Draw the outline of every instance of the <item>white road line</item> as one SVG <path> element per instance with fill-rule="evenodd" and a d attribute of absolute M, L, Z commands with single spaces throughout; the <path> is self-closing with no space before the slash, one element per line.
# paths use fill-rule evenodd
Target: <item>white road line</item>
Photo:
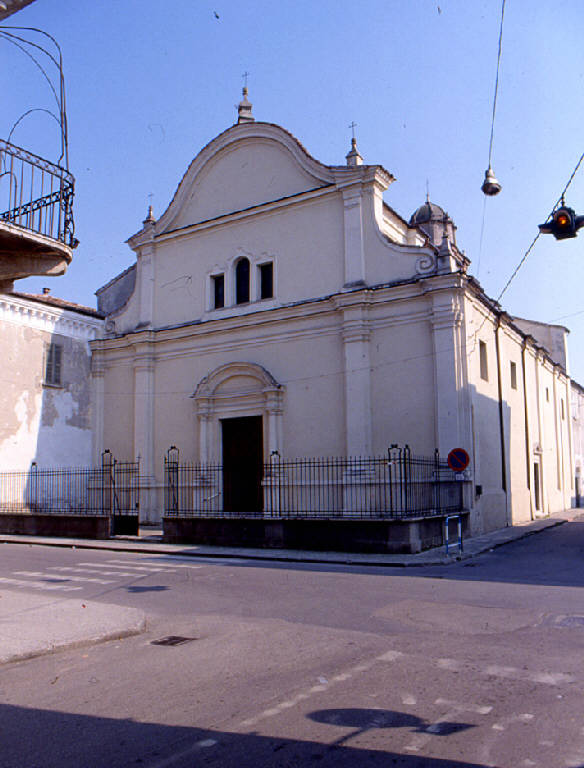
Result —
<path fill-rule="evenodd" d="M 107 562 L 111 564 L 117 564 L 129 567 L 153 567 L 162 570 L 171 570 L 177 568 L 186 568 L 199 569 L 205 566 L 198 564 L 194 565 L 188 564 L 159 562 L 158 560 L 154 561 L 151 566 L 134 566 L 133 561 L 115 560 L 108 560 Z M 143 563 L 145 561 L 139 561 Z"/>
<path fill-rule="evenodd" d="M 512 667 L 504 667 L 496 665 L 492 665 L 483 670 L 483 674 L 510 679 L 520 680 L 551 685 L 574 682 L 576 678 L 572 675 L 563 673 L 543 672 L 533 672 Z"/>
<path fill-rule="evenodd" d="M 118 566 L 111 562 L 109 565 L 83 562 L 78 565 L 101 569 L 104 568 L 119 568 L 124 567 L 132 571 L 133 576 L 137 573 L 155 573 L 165 571 L 167 570 L 163 568 L 140 566 L 135 566 L 130 564 L 120 565 Z"/>
<path fill-rule="evenodd" d="M 435 703 L 450 708 L 446 712 L 425 728 L 425 732 L 414 735 L 410 743 L 404 747 L 404 750 L 411 752 L 417 752 L 421 751 L 432 737 L 441 733 L 442 725 L 451 721 L 461 713 L 465 711 L 476 712 L 479 705 L 473 704 L 468 705 L 441 699 L 437 699 Z"/>
<path fill-rule="evenodd" d="M 328 690 L 336 683 L 343 682 L 350 679 L 356 674 L 370 670 L 378 661 L 392 662 L 402 657 L 403 653 L 393 650 L 389 650 L 384 653 L 374 658 L 369 662 L 360 664 L 353 667 L 346 671 L 330 677 L 327 684 L 320 684 L 311 686 L 306 692 L 302 692 L 288 700 L 283 701 L 252 718 L 247 718 L 238 725 L 243 728 L 248 728 L 255 725 L 262 720 L 280 714 L 283 710 L 288 709 L 320 692 Z"/>
<path fill-rule="evenodd" d="M 394 650 L 390 650 L 379 656 L 375 658 L 379 661 L 386 661 L 391 662 L 396 661 L 405 656 L 402 652 Z"/>
<path fill-rule="evenodd" d="M 104 571 L 98 568 L 76 567 L 54 566 L 49 566 L 48 569 L 66 573 L 93 573 L 105 576 L 116 576 L 135 577 L 140 574 L 128 571 L 127 572 L 121 571 Z"/>
<path fill-rule="evenodd" d="M 462 667 L 462 663 L 455 659 L 444 658 L 440 658 L 436 660 L 437 667 L 451 671 L 459 671 Z"/>
<path fill-rule="evenodd" d="M 46 591 L 53 591 L 57 590 L 64 591 L 74 591 L 83 589 L 79 586 L 73 586 L 62 584 L 50 584 L 43 582 L 19 580 L 6 577 L 0 577 L 0 583 L 6 584 L 10 586 L 15 586 L 28 588 L 32 587 L 38 589 Z"/>
<path fill-rule="evenodd" d="M 168 768 L 174 765 L 178 762 L 182 762 L 186 758 L 203 748 L 209 748 L 216 745 L 218 741 L 210 738 L 201 740 L 167 758 L 161 760 L 155 763 L 150 763 L 150 768 Z"/>
<path fill-rule="evenodd" d="M 96 583 L 102 585 L 107 585 L 115 583 L 113 580 L 106 580 L 93 577 L 86 577 L 70 575 L 62 576 L 44 572 L 30 571 L 13 571 L 13 575 L 40 578 L 44 578 L 49 579 L 53 582 L 58 581 L 64 583 L 72 581 L 75 582 L 83 582 Z"/>
<path fill-rule="evenodd" d="M 473 712 L 482 715 L 487 715 L 492 711 L 493 707 L 469 703 L 462 703 L 447 699 L 439 698 L 434 702 L 437 706 L 446 706 L 461 711 Z"/>
<path fill-rule="evenodd" d="M 577 678 L 572 675 L 559 672 L 543 672 L 524 670 L 519 668 L 496 665 L 491 665 L 477 671 L 483 675 L 550 685 L 557 685 L 574 682 Z M 438 658 L 435 663 L 438 667 L 442 669 L 454 672 L 460 671 L 464 669 L 464 663 L 456 659 L 444 658 Z"/>

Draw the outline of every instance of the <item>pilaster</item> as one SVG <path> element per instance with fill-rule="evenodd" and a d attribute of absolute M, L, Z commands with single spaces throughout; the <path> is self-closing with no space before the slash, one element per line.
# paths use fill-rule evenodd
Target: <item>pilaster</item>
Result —
<path fill-rule="evenodd" d="M 140 467 L 143 484 L 146 489 L 141 495 L 141 520 L 145 522 L 155 522 L 159 517 L 159 512 L 156 508 L 155 493 L 149 489 L 155 485 L 154 446 L 154 375 L 155 366 L 154 347 L 152 341 L 137 341 L 134 346 L 134 457 L 140 457 Z"/>
<path fill-rule="evenodd" d="M 471 421 L 470 415 L 471 401 L 464 397 L 461 335 L 462 313 L 452 293 L 433 294 L 431 320 L 434 360 L 435 424 L 435 442 L 441 456 L 446 456 L 450 450 L 456 447 L 463 447 L 473 456 L 472 437 L 468 425 Z"/>
<path fill-rule="evenodd" d="M 361 184 L 345 187 L 342 192 L 344 205 L 344 233 L 345 263 L 344 286 L 349 287 L 364 284 L 365 280 L 365 269 L 363 235 L 363 208 L 364 202 Z"/>
<path fill-rule="evenodd" d="M 91 370 L 93 397 L 92 428 L 92 460 L 94 466 L 98 466 L 101 459 L 101 455 L 104 449 L 104 417 L 105 395 L 105 363 L 103 354 L 101 350 L 93 350 L 91 361 Z"/>
<path fill-rule="evenodd" d="M 372 448 L 371 406 L 371 389 L 370 332 L 367 301 L 350 306 L 345 306 L 342 310 L 343 314 L 341 333 L 344 351 L 346 452 L 348 456 L 370 456 Z"/>

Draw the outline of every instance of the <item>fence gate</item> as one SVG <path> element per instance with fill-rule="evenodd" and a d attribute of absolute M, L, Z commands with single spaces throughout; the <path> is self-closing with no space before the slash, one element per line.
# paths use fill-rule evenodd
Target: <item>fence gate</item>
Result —
<path fill-rule="evenodd" d="M 102 497 L 102 509 L 111 515 L 111 535 L 137 535 L 139 530 L 140 493 L 139 480 L 139 460 L 132 462 L 119 462 L 112 456 L 111 451 L 107 450 L 102 453 L 102 474 L 103 480 L 101 489 Z"/>

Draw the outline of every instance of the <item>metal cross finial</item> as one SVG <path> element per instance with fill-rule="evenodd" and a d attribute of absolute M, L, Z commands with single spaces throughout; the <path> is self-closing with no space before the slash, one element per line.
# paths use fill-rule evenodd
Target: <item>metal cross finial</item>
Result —
<path fill-rule="evenodd" d="M 149 201 L 149 205 L 152 205 L 153 193 L 149 193 L 148 196 Z"/>
<path fill-rule="evenodd" d="M 351 128 L 352 132 L 352 138 L 355 139 L 355 128 L 357 125 L 357 123 L 353 121 L 348 127 Z"/>
<path fill-rule="evenodd" d="M 242 76 L 244 80 L 244 86 L 247 90 L 248 83 L 248 80 L 249 72 L 245 71 Z"/>

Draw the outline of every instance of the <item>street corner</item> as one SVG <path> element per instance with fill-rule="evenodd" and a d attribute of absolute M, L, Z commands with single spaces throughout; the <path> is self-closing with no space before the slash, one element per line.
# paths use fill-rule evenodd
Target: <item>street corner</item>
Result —
<path fill-rule="evenodd" d="M 76 647 L 112 640 L 141 633 L 146 628 L 146 614 L 139 609 L 80 599 L 50 599 L 33 594 L 3 590 L 0 594 L 0 665 Z"/>

